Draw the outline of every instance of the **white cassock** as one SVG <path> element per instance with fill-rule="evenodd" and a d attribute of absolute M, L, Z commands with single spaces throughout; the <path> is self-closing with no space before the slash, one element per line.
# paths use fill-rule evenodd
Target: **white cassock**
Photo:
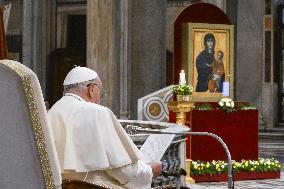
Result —
<path fill-rule="evenodd" d="M 79 96 L 71 93 L 67 93 L 49 110 L 48 114 L 53 132 L 61 169 L 62 175 L 64 179 L 76 179 L 83 180 L 99 184 L 103 184 L 111 188 L 117 189 L 121 188 L 134 189 L 147 189 L 151 188 L 152 174 L 152 167 L 140 160 L 140 151 L 135 145 L 126 133 L 112 112 L 107 108 L 84 100 Z"/>

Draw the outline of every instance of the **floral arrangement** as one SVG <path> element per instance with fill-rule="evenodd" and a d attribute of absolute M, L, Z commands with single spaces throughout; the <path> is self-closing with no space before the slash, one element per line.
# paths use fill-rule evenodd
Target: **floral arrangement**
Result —
<path fill-rule="evenodd" d="M 212 107 L 212 105 L 211 103 L 201 102 L 195 103 L 194 108 L 192 109 L 203 111 L 210 110 L 221 109 L 227 112 L 228 113 L 230 113 L 234 111 L 245 110 L 256 110 L 257 108 L 253 105 L 247 102 L 239 102 L 235 103 L 232 99 L 228 98 L 221 98 L 217 104 L 217 108 L 214 103 Z"/>
<path fill-rule="evenodd" d="M 174 85 L 173 88 L 173 94 L 176 95 L 192 95 L 193 91 L 193 87 L 192 86 L 187 84 L 182 84 L 184 85 Z"/>
<path fill-rule="evenodd" d="M 233 171 L 236 172 L 244 171 L 249 172 L 265 172 L 280 171 L 281 169 L 281 165 L 279 161 L 273 158 L 258 158 L 258 160 L 243 160 L 240 162 L 233 161 Z M 191 175 L 204 175 L 208 174 L 211 175 L 223 173 L 228 171 L 228 163 L 224 161 L 217 161 L 213 160 L 212 162 L 193 161 L 191 162 L 190 171 Z"/>
<path fill-rule="evenodd" d="M 218 105 L 219 105 L 219 109 L 221 109 L 227 112 L 227 113 L 231 113 L 231 112 L 235 111 L 235 110 L 234 106 L 235 108 L 234 101 L 232 99 L 228 98 L 223 98 L 219 100 Z"/>

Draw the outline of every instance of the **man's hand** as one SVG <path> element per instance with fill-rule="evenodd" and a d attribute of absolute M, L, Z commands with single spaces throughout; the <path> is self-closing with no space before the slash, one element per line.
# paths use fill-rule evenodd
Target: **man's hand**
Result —
<path fill-rule="evenodd" d="M 155 178 L 161 174 L 162 168 L 162 163 L 160 162 L 150 162 L 152 163 L 147 163 L 151 166 L 153 174 L 153 178 Z"/>

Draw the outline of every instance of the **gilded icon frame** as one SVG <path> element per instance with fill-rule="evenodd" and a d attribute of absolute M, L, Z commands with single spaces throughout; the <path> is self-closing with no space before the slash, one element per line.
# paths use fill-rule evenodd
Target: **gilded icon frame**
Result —
<path fill-rule="evenodd" d="M 234 25 L 216 24 L 192 23 L 184 23 L 182 30 L 182 69 L 184 69 L 186 73 L 188 83 L 192 85 L 194 89 L 193 95 L 192 97 L 193 101 L 207 102 L 212 101 L 217 101 L 223 97 L 234 98 Z M 214 35 L 213 50 L 214 54 L 208 55 L 204 51 L 209 48 L 206 41 L 208 36 Z M 217 63 L 213 64 L 213 62 L 217 62 L 217 60 L 223 64 L 223 70 L 222 74 L 215 74 L 217 69 L 216 68 Z M 208 80 L 207 87 L 206 91 L 206 83 Z M 206 74 L 209 73 L 211 68 L 211 74 Z M 220 55 L 218 59 L 217 53 Z M 203 59 L 199 58 L 203 55 Z M 197 77 L 199 73 L 201 77 Z M 218 80 L 215 78 L 223 78 Z M 212 81 L 214 85 L 212 89 Z M 203 65 L 202 70 L 200 65 Z M 223 55 L 221 59 L 221 55 Z M 211 56 L 211 58 L 207 57 Z"/>

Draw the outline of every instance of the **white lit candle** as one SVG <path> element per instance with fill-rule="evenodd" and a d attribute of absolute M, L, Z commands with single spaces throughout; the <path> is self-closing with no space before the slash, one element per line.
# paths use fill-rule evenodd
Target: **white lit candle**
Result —
<path fill-rule="evenodd" d="M 179 72 L 179 85 L 183 85 L 186 84 L 185 75 L 185 74 L 184 70 L 181 70 L 180 74 Z"/>

